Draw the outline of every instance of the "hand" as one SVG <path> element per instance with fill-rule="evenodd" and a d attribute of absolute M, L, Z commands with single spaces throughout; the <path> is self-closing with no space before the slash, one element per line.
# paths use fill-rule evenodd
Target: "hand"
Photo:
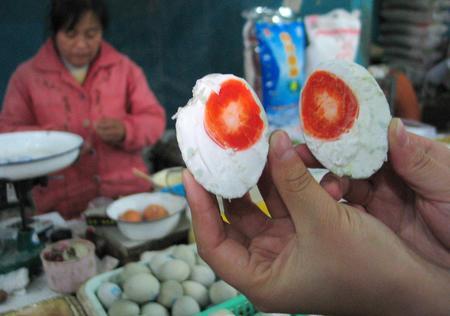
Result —
<path fill-rule="evenodd" d="M 105 142 L 112 145 L 117 145 L 123 142 L 125 138 L 125 134 L 126 132 L 125 127 L 122 121 L 118 119 L 110 118 L 101 118 L 95 125 L 95 130 L 98 136 Z"/>
<path fill-rule="evenodd" d="M 80 152 L 80 156 L 88 153 L 93 149 L 93 147 L 91 143 L 85 140 L 84 139 Z"/>
<path fill-rule="evenodd" d="M 258 186 L 274 219 L 268 219 L 246 198 L 234 200 L 227 206 L 227 215 L 232 225 L 224 224 L 221 220 L 214 198 L 201 187 L 188 172 L 184 172 L 184 181 L 192 213 L 193 223 L 199 253 L 221 277 L 248 297 L 260 310 L 297 313 L 344 314 L 419 314 L 430 313 L 430 307 L 439 313 L 449 307 L 447 297 L 450 282 L 448 272 L 427 262 L 413 252 L 387 227 L 372 216 L 349 205 L 335 201 L 311 176 L 302 160 L 312 164 L 314 160 L 303 146 L 294 151 L 285 133 L 277 132 L 272 136 L 268 164 Z"/>
<path fill-rule="evenodd" d="M 406 132 L 400 119 L 394 119 L 391 124 L 389 132 L 389 163 L 385 165 L 383 169 L 367 180 L 352 180 L 348 178 L 340 178 L 328 173 L 321 181 L 323 187 L 338 200 L 344 198 L 350 203 L 374 216 L 384 223 L 404 241 L 409 247 L 428 260 L 450 270 L 450 151 L 442 144 Z"/>

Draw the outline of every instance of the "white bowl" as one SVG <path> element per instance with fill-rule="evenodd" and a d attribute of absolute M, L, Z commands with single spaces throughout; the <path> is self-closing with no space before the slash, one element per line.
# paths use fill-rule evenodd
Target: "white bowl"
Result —
<path fill-rule="evenodd" d="M 78 158 L 83 141 L 80 136 L 72 133 L 56 131 L 25 131 L 0 134 L 0 147 L 2 150 L 0 153 L 0 179 L 15 180 L 20 180 L 42 176 L 62 169 L 72 164 Z"/>
<path fill-rule="evenodd" d="M 119 199 L 115 201 L 108 206 L 106 211 L 108 216 L 112 219 L 116 221 L 119 229 L 124 235 L 130 239 L 137 240 L 142 240 L 159 239 L 164 237 L 171 233 L 178 225 L 182 212 L 186 207 L 187 203 L 185 198 L 168 193 L 158 192 L 142 193 L 130 195 Z M 121 214 L 130 209 L 142 211 L 150 204 L 158 204 L 164 206 L 170 215 L 161 219 L 152 221 L 134 222 L 130 222 L 124 221 L 119 218 Z"/>

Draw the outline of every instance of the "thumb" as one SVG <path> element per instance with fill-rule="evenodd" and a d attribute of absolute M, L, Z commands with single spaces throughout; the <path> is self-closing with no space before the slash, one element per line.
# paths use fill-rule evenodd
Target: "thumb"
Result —
<path fill-rule="evenodd" d="M 401 120 L 397 118 L 393 118 L 389 127 L 389 160 L 394 170 L 415 192 L 428 198 L 440 200 L 450 197 L 450 168 L 442 160 L 432 155 L 435 151 L 432 147 L 439 146 L 439 144 L 407 132 Z"/>
<path fill-rule="evenodd" d="M 335 214 L 335 212 L 329 212 L 336 207 L 336 203 L 332 197 L 327 194 L 309 172 L 307 168 L 296 152 L 291 141 L 285 132 L 277 131 L 270 137 L 270 147 L 269 156 L 271 173 L 276 187 L 282 199 L 290 214 L 296 228 L 305 227 L 304 225 L 314 225 L 319 224 L 325 219 Z"/>

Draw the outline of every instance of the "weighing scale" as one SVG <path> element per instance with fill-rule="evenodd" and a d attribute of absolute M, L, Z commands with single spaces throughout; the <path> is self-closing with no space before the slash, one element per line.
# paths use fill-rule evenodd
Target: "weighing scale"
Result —
<path fill-rule="evenodd" d="M 17 230 L 17 238 L 2 240 L 3 248 L 0 252 L 0 274 L 6 273 L 22 267 L 27 267 L 31 273 L 40 269 L 40 260 L 39 256 L 43 246 L 39 240 L 35 231 L 30 225 L 31 220 L 26 218 L 25 209 L 33 205 L 30 197 L 32 188 L 39 185 L 46 185 L 48 175 L 65 168 L 72 164 L 79 156 L 83 140 L 80 136 L 68 132 L 50 131 L 25 131 L 0 134 L 0 210 L 15 208 L 19 210 L 21 222 Z M 8 188 L 14 191 L 17 201 L 11 201 L 7 193 Z"/>

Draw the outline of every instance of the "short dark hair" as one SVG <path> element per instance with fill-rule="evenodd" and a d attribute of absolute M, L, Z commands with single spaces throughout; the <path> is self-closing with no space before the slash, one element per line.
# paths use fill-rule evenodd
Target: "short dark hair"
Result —
<path fill-rule="evenodd" d="M 106 5 L 103 0 L 51 0 L 50 17 L 50 28 L 52 35 L 56 35 L 57 32 L 61 30 L 73 30 L 80 19 L 86 12 L 91 11 L 96 15 L 104 31 L 108 25 L 108 14 Z"/>

